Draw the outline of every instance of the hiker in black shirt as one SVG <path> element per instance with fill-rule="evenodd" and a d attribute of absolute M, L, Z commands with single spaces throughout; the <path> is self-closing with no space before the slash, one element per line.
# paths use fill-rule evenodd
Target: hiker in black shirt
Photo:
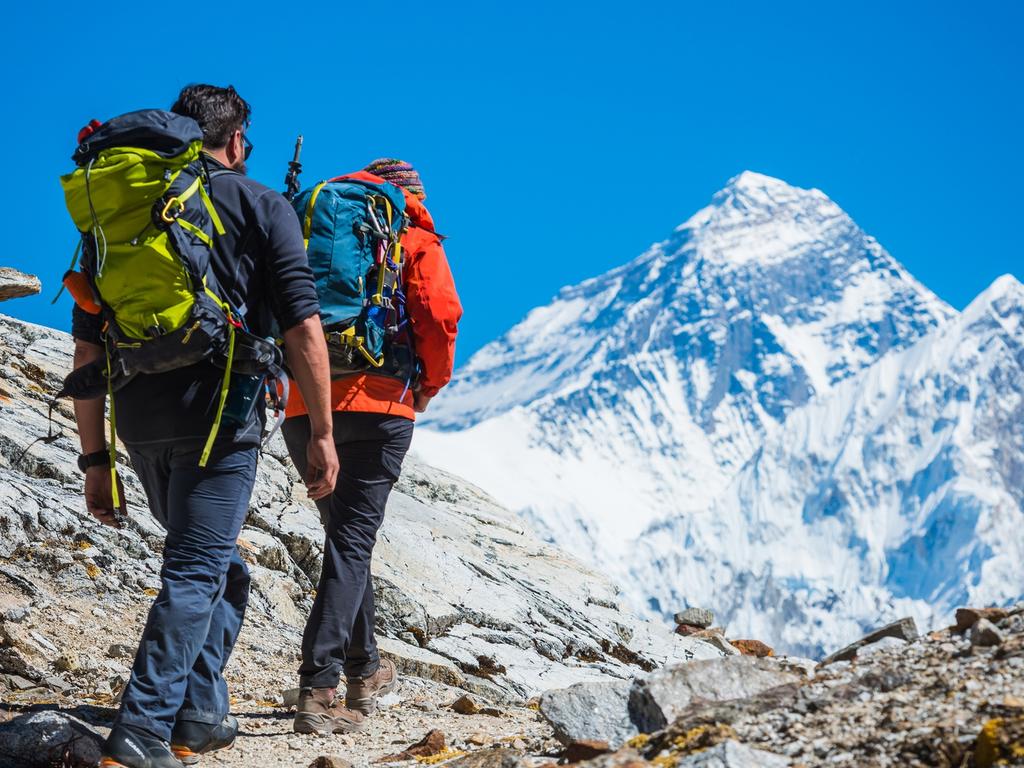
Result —
<path fill-rule="evenodd" d="M 104 748 L 105 765 L 156 768 L 182 765 L 176 757 L 188 758 L 230 745 L 237 731 L 222 674 L 241 626 L 249 590 L 249 575 L 236 546 L 255 480 L 258 447 L 265 419 L 263 407 L 251 409 L 239 424 L 223 420 L 208 463 L 200 468 L 199 458 L 216 413 L 224 372 L 208 361 L 159 374 L 138 376 L 114 394 L 118 434 L 145 489 L 152 513 L 167 528 L 161 590 L 151 609 L 117 719 Z M 306 449 L 312 466 L 305 478 L 309 495 L 316 500 L 332 493 L 338 469 L 329 404 L 329 363 L 319 316 L 319 305 L 296 214 L 282 196 L 243 175 L 251 146 L 245 135 L 250 109 L 234 89 L 201 85 L 185 87 L 171 110 L 195 119 L 203 130 L 212 199 L 227 233 L 216 238 L 210 269 L 220 295 L 233 306 L 253 335 L 283 335 L 292 373 L 317 425 Z M 89 512 L 106 524 L 117 525 L 108 466 L 86 462 L 85 496 Z M 98 457 L 105 448 L 103 399 L 74 401 L 84 457 Z M 76 369 L 104 356 L 101 320 L 75 307 L 73 318 Z M 232 377 L 232 388 L 244 378 Z"/>

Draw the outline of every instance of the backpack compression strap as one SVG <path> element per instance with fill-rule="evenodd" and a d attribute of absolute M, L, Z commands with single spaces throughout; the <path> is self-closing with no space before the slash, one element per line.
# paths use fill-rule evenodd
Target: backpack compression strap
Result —
<path fill-rule="evenodd" d="M 327 182 L 320 182 L 314 187 L 307 204 L 303 224 L 303 229 L 304 247 L 308 249 L 311 232 L 313 211 L 316 200 L 320 192 Z"/>
<path fill-rule="evenodd" d="M 220 218 L 202 182 L 202 177 L 198 175 L 193 182 L 182 194 L 167 200 L 160 214 L 161 220 L 168 225 L 176 222 L 182 227 L 194 235 L 209 247 L 213 248 L 213 240 L 200 228 L 179 216 L 185 209 L 185 202 L 198 192 L 218 235 L 224 235 L 226 231 Z"/>

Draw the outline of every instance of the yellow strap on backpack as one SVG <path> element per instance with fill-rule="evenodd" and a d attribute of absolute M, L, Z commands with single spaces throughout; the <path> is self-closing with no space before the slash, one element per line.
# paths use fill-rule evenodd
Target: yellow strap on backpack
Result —
<path fill-rule="evenodd" d="M 112 384 L 111 360 L 109 348 L 109 343 L 105 341 L 104 345 L 106 361 L 107 390 L 109 405 L 109 422 L 110 436 L 108 445 L 111 480 L 111 499 L 115 514 L 119 512 L 121 505 L 120 495 L 118 489 L 118 478 L 116 464 L 116 415 Z"/>
<path fill-rule="evenodd" d="M 230 313 L 228 313 L 228 335 L 229 339 L 225 370 L 220 392 L 217 410 L 212 429 L 208 437 L 199 461 L 200 468 L 206 466 L 219 430 L 222 417 L 230 386 L 230 379 L 231 375 L 235 342 L 235 327 Z"/>
<path fill-rule="evenodd" d="M 303 225 L 303 229 L 304 247 L 308 249 L 308 246 L 311 235 L 312 218 L 315 202 L 321 190 L 325 186 L 326 182 L 319 182 L 313 189 L 306 207 Z"/>

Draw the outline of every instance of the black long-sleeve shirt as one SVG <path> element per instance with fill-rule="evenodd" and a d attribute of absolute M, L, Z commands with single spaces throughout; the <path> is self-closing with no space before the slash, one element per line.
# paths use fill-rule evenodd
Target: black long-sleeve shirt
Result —
<path fill-rule="evenodd" d="M 258 336 L 269 336 L 290 329 L 320 311 L 313 278 L 305 252 L 299 219 L 290 205 L 280 194 L 245 176 L 227 169 L 210 156 L 206 158 L 211 171 L 211 196 L 226 233 L 216 237 L 211 269 L 222 297 L 241 312 L 250 331 Z M 210 434 L 224 371 L 207 362 L 156 375 L 140 375 L 115 394 L 117 433 L 126 444 L 139 444 L 203 438 Z M 76 339 L 102 345 L 102 320 L 74 306 L 71 332 Z M 223 428 L 218 439 L 244 444 L 259 443 L 262 413 L 238 430 Z"/>

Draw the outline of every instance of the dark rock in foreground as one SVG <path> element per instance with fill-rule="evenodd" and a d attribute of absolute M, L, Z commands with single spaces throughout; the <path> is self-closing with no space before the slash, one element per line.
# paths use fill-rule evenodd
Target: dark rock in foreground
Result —
<path fill-rule="evenodd" d="M 102 738 L 87 724 L 69 715 L 54 711 L 42 711 L 20 716 L 0 726 L 0 768 L 50 768 L 55 765 L 64 768 L 95 768 L 101 756 Z"/>

